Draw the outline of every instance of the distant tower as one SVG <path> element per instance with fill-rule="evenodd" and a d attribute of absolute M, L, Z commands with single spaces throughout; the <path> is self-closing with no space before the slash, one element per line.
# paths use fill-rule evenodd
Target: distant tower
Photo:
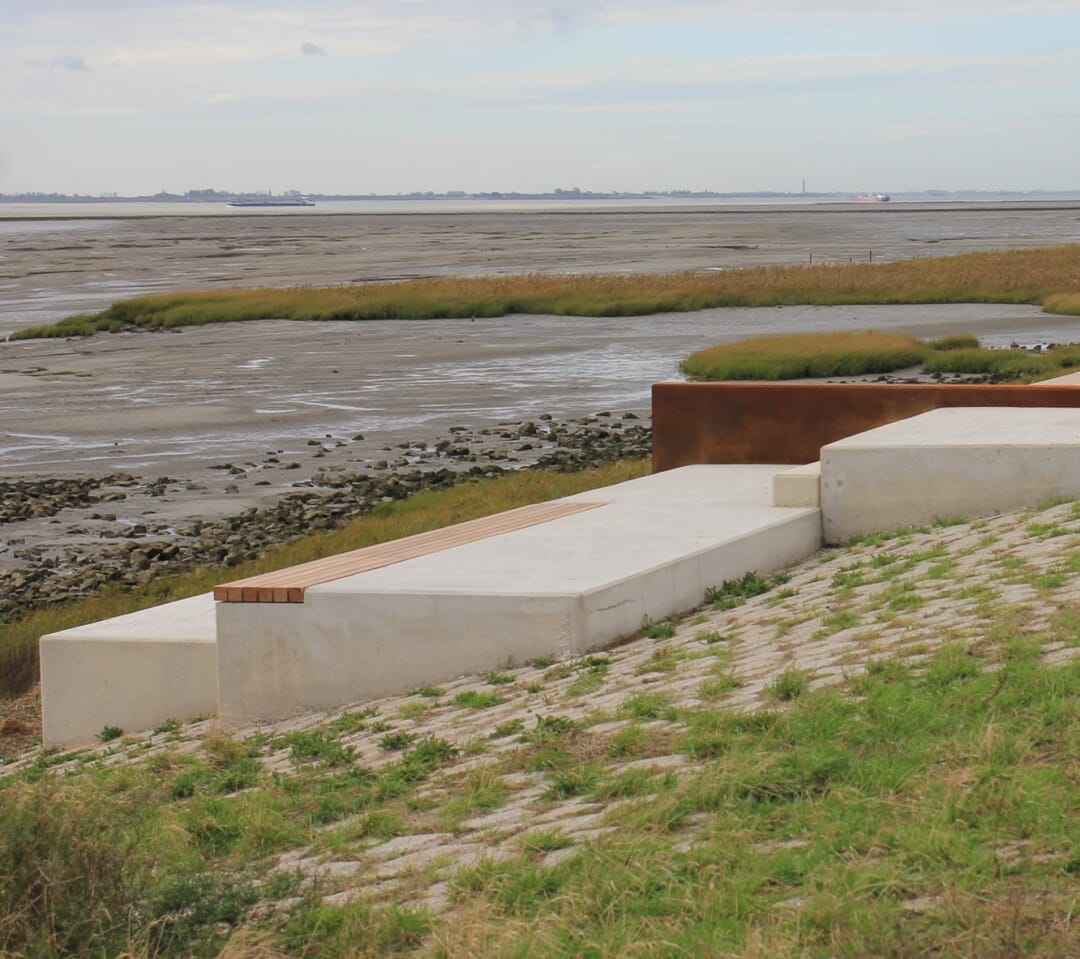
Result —
<path fill-rule="evenodd" d="M 801 192 L 804 196 L 806 192 L 806 182 L 804 177 L 802 180 L 802 187 Z"/>

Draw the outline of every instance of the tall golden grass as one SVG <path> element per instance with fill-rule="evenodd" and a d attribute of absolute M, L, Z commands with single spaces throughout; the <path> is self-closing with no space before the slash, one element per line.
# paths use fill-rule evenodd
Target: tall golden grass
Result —
<path fill-rule="evenodd" d="M 322 288 L 300 287 L 170 293 L 124 300 L 99 313 L 74 315 L 49 326 L 19 331 L 12 338 L 81 335 L 136 326 L 155 328 L 275 318 L 305 320 L 417 319 L 447 317 L 491 317 L 517 313 L 595 316 L 639 315 L 720 307 L 798 305 L 987 302 L 1043 304 L 1050 311 L 1080 316 L 1080 244 L 1050 248 L 977 253 L 876 264 L 761 267 L 720 272 L 655 275 L 530 275 L 483 278 L 443 278 Z"/>

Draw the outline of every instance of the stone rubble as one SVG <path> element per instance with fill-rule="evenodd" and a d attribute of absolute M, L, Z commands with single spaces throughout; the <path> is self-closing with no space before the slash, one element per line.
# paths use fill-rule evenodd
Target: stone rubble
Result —
<path fill-rule="evenodd" d="M 229 488 L 258 476 L 301 471 L 282 495 L 261 508 L 252 506 L 219 518 L 199 519 L 199 496 L 193 497 L 185 522 L 157 520 L 155 506 L 197 483 L 163 476 L 150 481 L 123 473 L 94 478 L 0 481 L 0 622 L 21 610 L 93 594 L 107 584 L 132 586 L 200 565 L 232 567 L 273 547 L 318 530 L 335 530 L 384 503 L 405 498 L 421 490 L 446 488 L 466 479 L 530 467 L 569 471 L 587 468 L 626 458 L 650 455 L 651 428 L 634 413 L 604 413 L 563 423 L 544 413 L 537 421 L 514 421 L 480 429 L 454 427 L 450 437 L 436 441 L 403 443 L 385 459 L 365 454 L 353 461 L 319 464 L 330 444 L 347 448 L 350 441 L 309 440 L 317 450 L 305 467 L 268 453 L 263 464 L 220 463 L 211 469 Z M 50 517 L 54 525 L 28 545 L 23 523 Z"/>

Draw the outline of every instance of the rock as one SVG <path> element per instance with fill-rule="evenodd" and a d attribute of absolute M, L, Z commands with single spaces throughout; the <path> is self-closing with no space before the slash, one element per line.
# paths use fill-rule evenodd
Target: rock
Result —
<path fill-rule="evenodd" d="M 106 584 L 137 586 L 165 573 L 202 565 L 233 566 L 269 548 L 316 530 L 335 529 L 378 506 L 405 498 L 421 490 L 446 488 L 474 477 L 494 477 L 507 471 L 490 459 L 511 463 L 506 451 L 485 444 L 481 463 L 468 444 L 476 437 L 463 425 L 435 442 L 413 442 L 400 448 L 429 452 L 430 459 L 398 457 L 397 473 L 383 460 L 351 472 L 339 468 L 324 470 L 294 485 L 295 491 L 263 508 L 247 508 L 233 516 L 213 522 L 190 520 L 174 530 L 151 522 L 94 530 L 101 538 L 63 554 L 52 548 L 20 550 L 20 568 L 0 571 L 0 622 L 24 609 L 94 593 Z M 572 471 L 651 452 L 650 427 L 634 422 L 598 424 L 596 417 L 562 423 L 545 414 L 510 431 L 512 438 L 529 437 L 514 450 L 528 457 L 527 466 Z M 90 480 L 41 480 L 0 483 L 0 523 L 30 517 L 36 509 L 47 516 L 73 505 L 87 508 L 111 494 L 126 497 L 116 486 L 140 487 L 150 495 L 179 481 L 163 477 L 146 484 L 122 473 Z M 100 522 L 116 523 L 116 514 L 94 513 Z M 230 463 L 215 467 L 231 475 L 240 468 Z M 622 421 L 637 420 L 636 414 L 622 414 Z M 301 464 L 291 463 L 279 468 L 299 470 Z M 8 545 L 26 545 L 10 537 Z M 270 485 L 268 479 L 254 485 Z M 238 492 L 234 483 L 226 488 Z"/>

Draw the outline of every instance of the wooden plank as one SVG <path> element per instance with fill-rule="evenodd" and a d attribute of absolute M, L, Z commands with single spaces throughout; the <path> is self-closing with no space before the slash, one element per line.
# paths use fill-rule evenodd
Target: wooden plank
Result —
<path fill-rule="evenodd" d="M 309 587 L 532 526 L 601 506 L 600 502 L 554 502 L 530 505 L 431 531 L 367 547 L 218 586 L 214 590 L 215 601 L 223 602 L 294 603 L 303 602 L 304 593 Z"/>

